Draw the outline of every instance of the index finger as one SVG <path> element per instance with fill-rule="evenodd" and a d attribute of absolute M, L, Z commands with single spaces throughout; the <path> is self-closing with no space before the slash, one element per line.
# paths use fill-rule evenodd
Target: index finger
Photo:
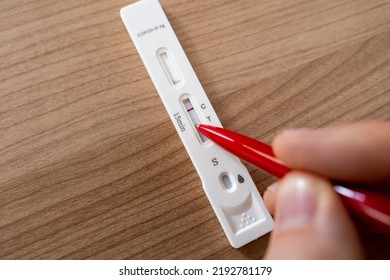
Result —
<path fill-rule="evenodd" d="M 368 122 L 364 123 L 356 123 L 342 126 L 317 129 L 306 129 L 288 130 L 283 132 L 275 138 L 273 145 L 274 152 L 279 159 L 283 161 L 291 168 L 313 172 L 332 179 L 360 181 L 379 181 L 389 179 L 390 173 L 390 122 Z"/>

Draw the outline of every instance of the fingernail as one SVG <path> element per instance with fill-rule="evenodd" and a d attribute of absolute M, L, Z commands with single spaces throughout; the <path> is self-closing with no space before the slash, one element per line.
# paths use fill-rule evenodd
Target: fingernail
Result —
<path fill-rule="evenodd" d="M 311 223 L 312 219 L 317 209 L 318 199 L 317 193 L 310 181 L 312 181 L 304 176 L 291 176 L 282 180 L 279 187 L 279 194 L 276 208 L 276 225 L 281 229 L 304 227 Z"/>
<path fill-rule="evenodd" d="M 274 192 L 277 188 L 279 184 L 279 182 L 277 181 L 273 183 L 266 188 L 266 191 L 269 191 Z"/>
<path fill-rule="evenodd" d="M 313 129 L 307 128 L 299 128 L 295 129 L 287 129 L 282 131 L 281 134 L 284 137 L 289 137 L 287 138 L 300 136 L 304 133 L 308 132 L 313 131 Z"/>

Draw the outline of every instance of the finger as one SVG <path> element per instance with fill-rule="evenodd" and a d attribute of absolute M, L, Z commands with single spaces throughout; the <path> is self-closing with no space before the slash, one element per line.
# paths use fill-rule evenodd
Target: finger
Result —
<path fill-rule="evenodd" d="M 275 225 L 266 254 L 266 259 L 357 259 L 362 257 L 361 246 L 355 229 L 349 217 L 329 182 L 319 177 L 300 172 L 291 172 L 280 181 L 275 193 Z"/>
<path fill-rule="evenodd" d="M 267 188 L 263 195 L 263 199 L 266 206 L 268 210 L 271 214 L 274 214 L 275 212 L 275 206 L 276 192 L 278 188 L 279 184 L 278 180 L 277 182 L 275 182 L 268 187 Z"/>
<path fill-rule="evenodd" d="M 292 168 L 310 171 L 333 179 L 370 181 L 385 180 L 389 178 L 390 170 L 390 122 L 385 123 L 358 123 L 349 125 L 312 130 L 310 129 L 304 129 L 290 130 L 283 132 L 274 139 L 273 148 L 276 156 Z"/>

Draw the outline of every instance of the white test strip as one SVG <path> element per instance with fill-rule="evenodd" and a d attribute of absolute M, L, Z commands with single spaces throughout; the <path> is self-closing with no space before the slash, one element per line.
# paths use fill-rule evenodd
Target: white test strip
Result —
<path fill-rule="evenodd" d="M 187 98 L 183 100 L 183 104 L 186 111 L 193 125 L 195 125 L 195 126 L 202 123 L 196 110 L 192 104 L 190 98 Z M 200 133 L 196 130 L 197 135 L 202 143 L 205 143 L 210 140 L 202 134 Z"/>
<path fill-rule="evenodd" d="M 159 58 L 162 66 L 171 85 L 176 86 L 180 86 L 183 81 L 181 76 L 174 63 L 168 54 L 168 51 L 164 49 L 160 49 L 158 53 Z"/>
<path fill-rule="evenodd" d="M 121 17 L 133 41 L 183 143 L 201 179 L 203 188 L 230 243 L 233 247 L 238 248 L 271 231 L 273 227 L 273 219 L 265 207 L 262 199 L 248 171 L 238 158 L 224 150 L 203 136 L 196 130 L 195 125 L 199 123 L 204 123 L 216 126 L 222 126 L 178 40 L 162 8 L 157 0 L 142 0 L 121 9 Z"/>

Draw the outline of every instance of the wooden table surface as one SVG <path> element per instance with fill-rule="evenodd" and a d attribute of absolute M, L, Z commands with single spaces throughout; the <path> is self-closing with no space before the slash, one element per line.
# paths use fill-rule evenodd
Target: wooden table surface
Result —
<path fill-rule="evenodd" d="M 119 16 L 119 9 L 130 1 L 60 0 L 1 0 L 0 5 L 0 259 L 254 259 L 263 257 L 269 238 L 265 236 L 238 250 L 230 247 L 202 189 L 200 180 Z M 294 127 L 319 127 L 368 119 L 390 120 L 390 0 L 254 1 L 220 0 L 216 1 L 162 0 L 162 5 L 179 39 L 223 125 L 269 143 L 282 129 Z M 379 235 L 366 233 L 363 237 L 367 258 L 390 258 L 390 242 Z M 248 167 L 260 193 L 274 180 L 258 170 Z"/>

